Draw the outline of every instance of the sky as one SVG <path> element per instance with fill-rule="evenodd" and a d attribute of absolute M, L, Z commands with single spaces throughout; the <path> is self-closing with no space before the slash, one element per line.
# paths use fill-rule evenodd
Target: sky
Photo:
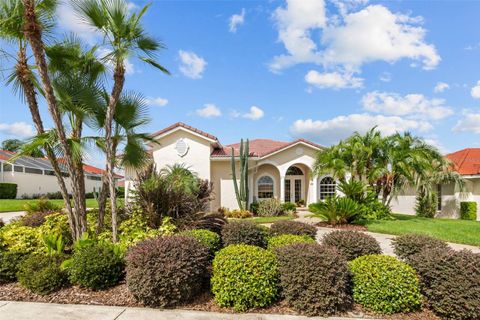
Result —
<path fill-rule="evenodd" d="M 480 1 L 419 1 L 315 0 L 235 1 L 163 1 L 154 1 L 144 17 L 144 25 L 149 34 L 162 42 L 167 47 L 158 54 L 158 61 L 172 73 L 168 76 L 132 57 L 127 64 L 126 90 L 140 92 L 148 101 L 152 121 L 143 131 L 153 132 L 180 121 L 217 136 L 223 144 L 235 143 L 242 138 L 268 138 L 285 141 L 306 138 L 326 146 L 332 145 L 356 131 L 363 132 L 375 126 L 385 134 L 408 131 L 422 137 L 445 153 L 468 147 L 480 147 L 480 18 Z M 0 88 L 0 140 L 11 138 L 27 138 L 35 133 L 27 106 L 11 89 L 3 84 Z M 57 9 L 57 35 L 75 31 L 88 45 L 100 44 L 102 39 L 87 26 L 80 23 L 67 2 Z M 137 10 L 148 3 L 143 1 L 130 1 L 130 10 Z M 42 100 L 42 114 L 47 126 L 51 126 L 45 104 Z M 0 61 L 5 77 L 10 62 Z M 0 42 L 3 49 L 12 49 L 8 43 Z"/>

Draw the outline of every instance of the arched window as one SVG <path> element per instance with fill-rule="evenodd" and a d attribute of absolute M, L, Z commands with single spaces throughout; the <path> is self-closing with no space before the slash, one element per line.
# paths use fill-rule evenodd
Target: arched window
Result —
<path fill-rule="evenodd" d="M 263 176 L 258 179 L 257 186 L 257 195 L 259 199 L 273 198 L 274 196 L 274 183 L 273 179 L 269 176 Z"/>
<path fill-rule="evenodd" d="M 301 169 L 295 166 L 290 166 L 292 167 L 289 167 L 286 173 L 286 175 L 303 175 L 303 173 Z"/>
<path fill-rule="evenodd" d="M 320 200 L 324 200 L 330 197 L 331 197 L 335 196 L 336 192 L 336 184 L 335 180 L 331 177 L 325 177 L 320 181 L 319 186 L 319 192 Z"/>

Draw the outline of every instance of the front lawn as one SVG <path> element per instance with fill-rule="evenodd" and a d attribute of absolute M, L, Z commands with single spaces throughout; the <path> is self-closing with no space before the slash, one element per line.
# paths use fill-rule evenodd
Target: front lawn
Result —
<path fill-rule="evenodd" d="M 368 221 L 365 225 L 368 229 L 368 231 L 387 234 L 400 235 L 408 233 L 419 233 L 429 235 L 449 242 L 480 246 L 480 222 L 474 221 L 447 219 L 440 219 L 424 218 L 401 214 L 394 214 L 395 220 L 386 220 Z"/>
<path fill-rule="evenodd" d="M 2 199 L 0 202 L 0 212 L 8 212 L 23 211 L 26 203 L 38 201 L 34 199 Z M 99 203 L 94 199 L 87 199 L 86 202 L 87 208 L 97 208 Z M 63 199 L 53 199 L 49 201 L 57 205 L 63 206 Z M 118 199 L 119 203 L 123 203 L 123 199 Z"/>

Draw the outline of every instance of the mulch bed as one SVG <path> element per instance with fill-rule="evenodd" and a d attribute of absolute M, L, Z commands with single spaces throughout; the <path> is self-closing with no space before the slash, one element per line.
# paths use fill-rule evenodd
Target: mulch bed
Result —
<path fill-rule="evenodd" d="M 316 226 L 321 227 L 335 229 L 343 230 L 360 231 L 368 231 L 367 227 L 361 225 L 349 224 L 342 224 L 333 226 L 329 224 L 326 222 L 318 222 L 316 225 Z"/>
<path fill-rule="evenodd" d="M 45 296 L 37 295 L 23 288 L 17 283 L 12 283 L 8 284 L 0 284 L 0 300 L 15 301 L 40 302 L 48 303 L 69 304 L 104 305 L 113 306 L 136 307 L 143 307 L 143 304 L 136 301 L 132 294 L 128 290 L 126 284 L 122 283 L 114 287 L 100 291 L 95 291 L 75 286 L 67 287 Z M 371 319 L 372 318 L 379 318 L 391 320 L 440 320 L 430 310 L 424 310 L 414 313 L 389 315 L 378 315 L 365 311 L 359 305 L 355 305 L 354 309 L 347 313 L 337 315 L 346 317 Z M 179 309 L 227 313 L 236 313 L 232 308 L 221 308 L 215 302 L 211 293 L 203 293 L 196 298 L 195 301 L 179 306 Z M 288 307 L 284 301 L 279 301 L 267 308 L 250 309 L 248 313 L 297 315 L 299 313 Z"/>

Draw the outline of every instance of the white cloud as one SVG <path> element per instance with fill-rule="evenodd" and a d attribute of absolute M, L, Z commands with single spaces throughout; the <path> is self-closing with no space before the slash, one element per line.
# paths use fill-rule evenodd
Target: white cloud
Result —
<path fill-rule="evenodd" d="M 464 114 L 463 118 L 459 120 L 453 128 L 454 133 L 455 132 L 472 132 L 478 134 L 480 134 L 480 113 L 476 113 L 466 112 L 468 113 Z"/>
<path fill-rule="evenodd" d="M 449 84 L 448 84 L 444 82 L 439 82 L 435 85 L 434 90 L 434 92 L 437 93 L 439 93 L 444 91 L 450 88 Z"/>
<path fill-rule="evenodd" d="M 221 116 L 221 111 L 218 107 L 213 104 L 205 104 L 204 107 L 196 110 L 196 114 L 200 116 L 200 117 L 209 118 L 217 117 Z"/>
<path fill-rule="evenodd" d="M 105 64 L 109 70 L 113 72 L 114 68 L 114 63 L 111 59 L 111 57 L 107 57 L 112 51 L 113 50 L 103 47 L 99 47 L 96 51 L 97 58 L 105 61 Z M 134 66 L 130 61 L 128 58 L 124 60 L 125 70 L 126 75 L 131 75 L 135 73 L 136 71 Z"/>
<path fill-rule="evenodd" d="M 441 60 L 434 46 L 425 42 L 426 30 L 420 26 L 422 18 L 392 12 L 383 5 L 370 5 L 356 12 L 345 12 L 340 16 L 325 17 L 325 0 L 315 0 L 303 1 L 287 0 L 287 8 L 281 7 L 276 9 L 274 16 L 278 28 L 279 40 L 283 43 L 288 54 L 276 56 L 270 65 L 270 69 L 275 72 L 298 63 L 316 63 L 328 68 L 335 68 L 340 66 L 347 70 L 359 70 L 363 64 L 375 61 L 386 61 L 392 63 L 404 58 L 421 61 L 424 69 L 434 69 Z M 311 32 L 322 30 L 321 40 L 318 44 L 312 39 Z M 327 26 L 326 20 L 330 22 Z"/>
<path fill-rule="evenodd" d="M 179 57 L 181 61 L 181 64 L 179 68 L 182 73 L 186 76 L 193 79 L 201 79 L 207 63 L 204 59 L 193 52 L 184 51 L 179 49 Z"/>
<path fill-rule="evenodd" d="M 245 119 L 246 118 L 253 120 L 257 120 L 261 119 L 264 115 L 264 111 L 260 108 L 256 106 L 251 106 L 249 112 L 242 115 Z"/>
<path fill-rule="evenodd" d="M 242 10 L 240 14 L 235 14 L 230 17 L 229 22 L 229 31 L 233 33 L 236 33 L 237 29 L 238 26 L 244 24 L 245 14 L 245 10 L 243 7 Z"/>
<path fill-rule="evenodd" d="M 473 88 L 472 86 L 471 92 L 471 96 L 476 99 L 480 99 L 480 79 Z"/>
<path fill-rule="evenodd" d="M 345 73 L 335 72 L 330 72 L 320 73 L 315 70 L 310 70 L 305 77 L 305 81 L 311 85 L 315 86 L 319 88 L 332 88 L 336 89 L 355 88 L 361 88 L 363 85 L 363 78 L 354 77 L 352 73 L 344 72 Z"/>
<path fill-rule="evenodd" d="M 159 97 L 153 98 L 154 97 L 150 97 L 145 99 L 147 104 L 149 105 L 156 106 L 166 106 L 168 103 L 169 102 L 168 99 L 163 98 Z"/>
<path fill-rule="evenodd" d="M 431 137 L 429 138 L 424 138 L 424 141 L 428 144 L 438 149 L 442 154 L 446 154 L 450 152 L 436 137 Z"/>
<path fill-rule="evenodd" d="M 58 18 L 59 26 L 66 31 L 74 33 L 84 40 L 92 44 L 95 42 L 95 38 L 101 36 L 99 32 L 84 22 L 79 18 L 72 5 L 72 4 L 67 1 L 61 1 L 57 7 L 57 11 L 56 11 Z"/>
<path fill-rule="evenodd" d="M 326 145 L 330 145 L 336 143 L 340 140 L 346 138 L 356 131 L 364 133 L 376 125 L 377 129 L 385 135 L 388 135 L 409 130 L 416 130 L 421 132 L 425 132 L 432 129 L 431 124 L 425 121 L 412 120 L 406 119 L 396 116 L 370 115 L 365 113 L 363 114 L 352 114 L 345 116 L 339 116 L 325 121 L 308 119 L 295 121 L 290 130 L 291 134 L 295 137 L 301 137 L 310 139 Z"/>
<path fill-rule="evenodd" d="M 409 94 L 402 96 L 396 93 L 382 92 L 374 91 L 366 94 L 362 97 L 362 103 L 365 110 L 388 115 L 405 116 L 410 116 L 416 118 L 421 118 L 437 120 L 447 117 L 453 114 L 453 110 L 445 105 L 445 99 L 429 99 L 421 94 Z"/>
<path fill-rule="evenodd" d="M 16 122 L 14 123 L 0 123 L 0 132 L 10 136 L 22 138 L 26 138 L 34 136 L 35 134 L 34 128 L 31 125 L 24 122 Z"/>
<path fill-rule="evenodd" d="M 379 76 L 379 80 L 383 82 L 390 82 L 392 78 L 392 76 L 389 72 L 385 72 L 383 73 Z"/>

